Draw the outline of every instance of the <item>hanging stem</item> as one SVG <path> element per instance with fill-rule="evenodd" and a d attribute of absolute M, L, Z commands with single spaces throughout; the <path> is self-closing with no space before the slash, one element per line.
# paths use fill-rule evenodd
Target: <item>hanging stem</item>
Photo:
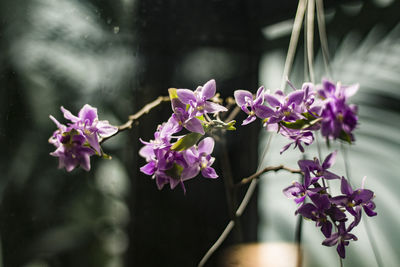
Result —
<path fill-rule="evenodd" d="M 368 220 L 364 220 L 364 227 L 367 234 L 367 237 L 372 249 L 375 258 L 376 264 L 377 262 L 378 267 L 380 267 L 384 266 L 382 260 L 380 253 L 376 244 L 376 241 L 373 235 L 372 230 L 369 225 Z M 345 145 L 341 145 L 346 175 L 349 183 L 350 185 L 350 172 L 349 170 L 350 168 L 348 163 L 350 162 L 348 155 L 347 150 L 344 146 Z"/>
<path fill-rule="evenodd" d="M 221 161 L 222 166 L 223 178 L 225 189 L 227 203 L 229 211 L 229 215 L 230 219 L 234 221 L 236 226 L 236 233 L 237 241 L 240 242 L 242 241 L 242 230 L 240 226 L 239 216 L 238 218 L 236 215 L 237 202 L 238 202 L 233 178 L 231 165 L 229 159 L 229 157 L 224 134 L 223 134 L 221 138 L 222 156 L 222 163 Z"/>
<path fill-rule="evenodd" d="M 285 88 L 286 80 L 290 73 L 296 51 L 297 46 L 300 32 L 301 32 L 302 22 L 304 17 L 306 6 L 307 0 L 299 0 L 299 2 L 292 31 L 290 40 L 289 45 L 288 51 L 285 62 L 283 74 L 281 81 L 281 84 L 280 89 L 285 92 Z"/>
<path fill-rule="evenodd" d="M 327 39 L 326 28 L 324 11 L 323 0 L 316 0 L 317 18 L 318 27 L 320 40 L 321 44 L 322 53 L 324 64 L 328 78 L 331 78 L 330 60 L 328 43 Z"/>
<path fill-rule="evenodd" d="M 215 252 L 218 249 L 228 236 L 230 232 L 231 232 L 235 225 L 235 220 L 230 220 L 224 230 L 215 243 L 214 243 L 203 257 L 199 263 L 197 267 L 201 267 L 205 265 L 208 260 Z M 253 180 L 248 189 L 239 207 L 236 211 L 235 215 L 237 216 L 235 217 L 240 217 L 247 206 L 255 190 L 256 186 L 257 180 Z"/>
<path fill-rule="evenodd" d="M 218 238 L 217 240 L 210 248 L 206 253 L 201 260 L 198 265 L 198 267 L 201 267 L 205 265 L 208 260 L 222 244 L 228 236 L 229 234 L 232 230 L 235 225 L 235 220 L 230 220 L 229 222 L 222 233 Z M 258 179 L 252 179 L 251 182 L 241 203 L 236 211 L 235 215 L 236 217 L 240 217 L 243 213 L 251 199 L 251 198 L 255 191 L 257 184 Z M 268 150 L 272 139 L 272 135 L 269 135 L 268 141 L 266 146 L 264 150 L 261 162 L 258 167 L 258 171 L 259 170 L 262 162 Z"/>
<path fill-rule="evenodd" d="M 297 221 L 295 236 L 295 243 L 297 247 L 297 259 L 296 266 L 298 267 L 302 267 L 303 258 L 302 247 L 302 234 L 303 218 L 302 216 L 298 216 Z M 304 184 L 304 176 L 302 175 L 300 179 L 300 183 Z"/>
<path fill-rule="evenodd" d="M 310 79 L 313 84 L 315 81 L 314 73 L 313 58 L 313 54 L 314 46 L 313 48 L 314 38 L 314 12 L 315 4 L 314 0 L 308 0 L 307 13 L 307 21 L 306 25 L 307 39 L 307 57 L 309 72 Z"/>
<path fill-rule="evenodd" d="M 384 266 L 383 263 L 382 258 L 377 247 L 376 242 L 368 221 L 366 219 L 364 222 L 365 231 L 366 229 L 368 239 L 373 251 L 376 262 L 378 266 L 378 267 L 382 267 Z"/>

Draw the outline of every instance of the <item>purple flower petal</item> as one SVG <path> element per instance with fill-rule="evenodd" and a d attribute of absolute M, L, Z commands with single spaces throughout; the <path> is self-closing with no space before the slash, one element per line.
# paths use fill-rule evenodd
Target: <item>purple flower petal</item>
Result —
<path fill-rule="evenodd" d="M 359 88 L 359 84 L 353 84 L 355 85 L 351 85 L 344 88 L 344 95 L 347 99 L 348 98 L 352 96 L 357 93 L 357 92 Z"/>
<path fill-rule="evenodd" d="M 83 153 L 81 156 L 80 161 L 80 165 L 84 170 L 89 171 L 91 167 L 90 162 L 90 155 L 86 153 Z"/>
<path fill-rule="evenodd" d="M 333 246 L 338 243 L 339 234 L 337 233 L 335 233 L 330 236 L 330 237 L 325 239 L 322 243 L 322 245 L 329 246 Z"/>
<path fill-rule="evenodd" d="M 204 84 L 204 85 L 201 91 L 202 97 L 204 97 L 205 100 L 212 98 L 215 95 L 216 91 L 216 83 L 214 79 L 213 79 Z"/>
<path fill-rule="evenodd" d="M 341 178 L 337 175 L 329 171 L 324 171 L 323 173 L 323 177 L 328 180 L 339 179 Z"/>
<path fill-rule="evenodd" d="M 210 102 L 211 101 L 206 101 L 204 109 L 205 112 L 209 113 L 226 112 L 228 109 L 216 103 Z"/>
<path fill-rule="evenodd" d="M 56 124 L 57 128 L 61 129 L 61 130 L 65 131 L 66 127 L 66 126 L 62 124 L 56 119 L 51 115 L 49 116 L 52 121 Z"/>
<path fill-rule="evenodd" d="M 337 153 L 337 151 L 333 151 L 335 152 L 330 153 L 325 159 L 322 165 L 323 170 L 324 169 L 327 169 L 331 167 L 335 162 Z"/>
<path fill-rule="evenodd" d="M 72 114 L 69 110 L 65 109 L 62 105 L 61 108 L 60 108 L 64 115 L 64 119 L 65 118 L 73 122 L 74 123 L 79 121 L 80 119 Z"/>
<path fill-rule="evenodd" d="M 103 137 L 107 137 L 111 136 L 117 132 L 118 132 L 118 127 L 110 125 L 108 121 L 102 120 L 104 121 L 99 121 L 97 122 L 95 127 L 97 128 L 97 133 L 101 135 Z"/>
<path fill-rule="evenodd" d="M 200 170 L 200 167 L 197 165 L 193 165 L 186 168 L 182 171 L 181 178 L 182 181 L 185 181 L 195 177 L 199 174 Z"/>
<path fill-rule="evenodd" d="M 328 238 L 331 236 L 332 228 L 332 223 L 330 221 L 326 221 L 325 224 L 324 222 L 321 228 L 321 231 L 324 235 L 327 239 Z"/>
<path fill-rule="evenodd" d="M 281 154 L 287 150 L 293 143 L 292 141 L 291 143 L 289 143 L 283 147 L 280 151 L 280 155 Z"/>
<path fill-rule="evenodd" d="M 96 133 L 92 133 L 94 134 L 85 134 L 85 136 L 89 144 L 95 151 L 101 155 L 101 150 L 98 138 Z"/>
<path fill-rule="evenodd" d="M 185 122 L 184 127 L 188 130 L 192 132 L 196 132 L 201 134 L 203 135 L 205 134 L 204 129 L 200 120 L 194 117 Z"/>
<path fill-rule="evenodd" d="M 247 125 L 256 120 L 256 116 L 248 116 L 242 123 L 243 127 L 245 125 Z"/>
<path fill-rule="evenodd" d="M 265 94 L 264 97 L 264 98 L 268 103 L 271 107 L 275 108 L 276 107 L 280 107 L 282 105 L 280 101 L 274 96 L 269 94 Z"/>
<path fill-rule="evenodd" d="M 219 177 L 218 176 L 215 171 L 212 167 L 207 167 L 201 170 L 202 175 L 206 178 L 210 178 L 214 179 Z"/>
<path fill-rule="evenodd" d="M 177 94 L 179 98 L 179 100 L 185 104 L 189 104 L 190 102 L 191 101 L 196 102 L 196 98 L 193 92 L 194 91 L 192 91 L 188 89 L 177 89 Z"/>
<path fill-rule="evenodd" d="M 90 126 L 98 117 L 97 112 L 97 108 L 93 108 L 93 107 L 87 104 L 85 104 L 79 112 L 78 115 L 81 121 L 86 122 L 86 120 L 88 120 Z"/>
<path fill-rule="evenodd" d="M 290 105 L 294 103 L 294 104 L 298 105 L 303 101 L 304 97 L 304 91 L 300 90 L 296 90 L 296 91 L 290 93 L 287 97 L 288 99 L 287 104 Z"/>
<path fill-rule="evenodd" d="M 349 196 L 350 195 L 354 192 L 353 191 L 350 185 L 348 184 L 347 180 L 343 177 L 342 176 L 341 185 L 341 192 L 344 194 Z"/>
<path fill-rule="evenodd" d="M 307 218 L 311 219 L 315 217 L 315 215 L 314 214 L 317 209 L 314 205 L 310 203 L 307 203 L 298 208 L 297 213 L 298 213 Z"/>
<path fill-rule="evenodd" d="M 259 106 L 255 106 L 255 110 L 254 110 L 257 116 L 258 117 L 262 119 L 268 118 L 274 115 L 274 111 L 270 108 L 266 106 L 262 105 L 257 105 Z"/>
<path fill-rule="evenodd" d="M 215 145 L 214 139 L 210 137 L 206 137 L 201 141 L 199 142 L 198 147 L 198 152 L 200 153 L 204 153 L 208 155 L 211 154 L 214 148 L 214 143 Z"/>
<path fill-rule="evenodd" d="M 247 99 L 253 99 L 253 95 L 248 91 L 244 90 L 238 90 L 234 91 L 234 97 L 237 104 L 241 107 L 247 104 L 246 98 Z"/>
<path fill-rule="evenodd" d="M 339 242 L 338 246 L 337 247 L 337 251 L 340 257 L 344 259 L 345 257 L 345 249 L 344 242 Z"/>
<path fill-rule="evenodd" d="M 156 165 L 155 161 L 152 161 L 148 163 L 147 164 L 140 168 L 140 171 L 146 174 L 147 175 L 153 175 L 156 169 Z"/>

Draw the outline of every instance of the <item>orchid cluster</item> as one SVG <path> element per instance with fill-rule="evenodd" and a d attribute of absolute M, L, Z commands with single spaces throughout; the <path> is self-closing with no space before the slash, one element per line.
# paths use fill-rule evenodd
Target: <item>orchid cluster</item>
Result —
<path fill-rule="evenodd" d="M 49 143 L 53 144 L 57 149 L 49 155 L 59 158 L 59 168 L 64 168 L 69 172 L 79 165 L 86 171 L 90 171 L 90 156 L 97 154 L 98 156 L 108 157 L 102 150 L 98 139 L 108 137 L 114 134 L 118 131 L 118 127 L 110 125 L 108 121 L 98 121 L 97 109 L 87 104 L 78 112 L 78 117 L 73 115 L 72 113 L 63 107 L 60 107 L 65 119 L 71 121 L 67 126 L 60 123 L 54 117 L 50 115 L 50 119 L 56 124 L 58 128 L 49 139 Z"/>
<path fill-rule="evenodd" d="M 216 84 L 214 80 L 210 80 L 204 86 L 200 86 L 194 91 L 187 89 L 169 89 L 169 93 L 173 112 L 168 121 L 158 126 L 157 130 L 154 134 L 154 139 L 149 142 L 141 141 L 144 145 L 138 153 L 145 158 L 148 163 L 140 168 L 142 172 L 153 177 L 156 181 L 158 189 L 162 189 L 164 185 L 169 184 L 172 190 L 179 184 L 186 193 L 186 190 L 183 182 L 196 177 L 200 172 L 203 177 L 213 179 L 219 177 L 211 166 L 216 158 L 211 156 L 214 146 L 214 139 L 211 137 L 201 138 L 214 127 L 223 127 L 229 130 L 233 130 L 233 123 L 226 124 L 219 120 L 211 120 L 208 114 L 215 114 L 226 111 L 226 108 L 209 100 L 215 96 L 216 90 Z M 184 135 L 175 135 L 183 130 L 184 128 L 188 133 Z"/>
<path fill-rule="evenodd" d="M 138 153 L 148 162 L 139 170 L 155 179 L 159 191 L 167 184 L 173 189 L 180 185 L 186 194 L 184 182 L 201 174 L 204 178 L 216 179 L 218 175 L 212 166 L 215 160 L 211 155 L 215 145 L 213 129 L 234 130 L 235 121 L 225 122 L 220 120 L 218 114 L 228 110 L 216 102 L 216 84 L 213 79 L 194 90 L 169 88 L 169 98 L 172 108 L 172 113 L 169 119 L 157 127 L 153 140 L 147 141 L 140 140 L 144 145 Z M 248 115 L 241 125 L 246 125 L 260 118 L 268 131 L 275 131 L 291 140 L 279 153 L 286 151 L 292 144 L 304 153 L 304 147 L 313 143 L 315 132 L 319 130 L 329 145 L 330 140 L 341 140 L 351 143 L 355 140 L 353 132 L 357 125 L 357 106 L 347 104 L 348 99 L 358 91 L 358 85 L 344 86 L 324 79 L 321 84 L 304 83 L 301 89 L 297 89 L 289 82 L 294 91 L 286 95 L 281 90 L 271 93 L 260 86 L 254 98 L 248 90 L 235 90 L 234 95 L 237 105 Z M 296 173 L 301 173 L 304 179 L 300 182 L 296 182 L 283 190 L 284 194 L 295 201 L 298 207 L 295 213 L 315 222 L 316 226 L 320 227 L 325 239 L 322 244 L 326 246 L 337 246 L 337 252 L 341 258 L 345 258 L 345 246 L 358 238 L 350 232 L 360 223 L 363 211 L 368 216 L 375 216 L 374 192 L 364 188 L 364 180 L 360 189 L 353 189 L 347 179 L 328 170 L 334 164 L 337 152 L 333 152 L 320 164 L 319 159 L 297 161 L 300 168 Z M 100 142 L 132 125 L 131 117 L 126 126 L 115 127 L 104 121 L 98 120 L 97 109 L 86 104 L 79 112 L 78 116 L 74 116 L 71 112 L 61 107 L 64 117 L 71 122 L 66 125 L 59 123 L 53 116 L 49 116 L 58 127 L 48 141 L 57 148 L 51 155 L 59 158 L 59 167 L 70 171 L 79 165 L 86 170 L 90 170 L 90 156 L 95 155 L 109 157 L 101 150 Z M 332 196 L 329 188 L 326 184 L 331 180 L 341 181 L 341 195 Z"/>
<path fill-rule="evenodd" d="M 321 85 L 315 85 L 311 83 L 304 83 L 301 89 L 297 89 L 289 82 L 294 91 L 286 95 L 280 90 L 272 94 L 261 86 L 254 97 L 248 90 L 235 90 L 234 95 L 237 104 L 248 116 L 241 125 L 246 125 L 254 121 L 258 118 L 262 120 L 265 128 L 270 131 L 275 131 L 286 137 L 292 141 L 281 149 L 281 154 L 294 144 L 294 148 L 298 147 L 300 151 L 304 152 L 304 145 L 311 145 L 314 140 L 314 133 L 319 130 L 329 145 L 329 141 L 339 139 L 351 143 L 355 140 L 353 132 L 357 125 L 357 106 L 347 104 L 347 100 L 358 91 L 358 85 L 344 86 L 339 83 L 335 84 L 328 80 L 323 80 Z M 284 194 L 295 201 L 299 206 L 295 213 L 315 222 L 317 227 L 321 227 L 321 231 L 326 238 L 322 244 L 326 246 L 332 246 L 337 245 L 337 252 L 341 258 L 345 258 L 345 248 L 351 240 L 357 240 L 356 236 L 350 232 L 359 224 L 363 210 L 369 216 L 377 215 L 373 201 L 374 193 L 363 186 L 359 189 L 353 190 L 348 181 L 345 177 L 341 177 L 327 170 L 334 164 L 337 152 L 330 153 L 321 165 L 318 159 L 310 160 L 300 160 L 298 164 L 303 175 L 303 182 L 295 182 L 290 186 L 283 190 Z M 332 197 L 326 185 L 327 180 L 341 180 L 341 195 Z M 350 215 L 353 220 L 348 224 Z"/>
<path fill-rule="evenodd" d="M 353 190 L 348 181 L 345 177 L 341 177 L 328 170 L 334 163 L 336 156 L 336 152 L 329 154 L 321 165 L 318 159 L 310 160 L 301 160 L 297 163 L 305 177 L 302 183 L 296 182 L 283 190 L 284 194 L 288 197 L 293 199 L 299 206 L 295 213 L 315 222 L 317 227 L 321 227 L 321 231 L 326 239 L 321 243 L 326 246 L 332 246 L 337 245 L 337 252 L 341 258 L 345 258 L 345 247 L 349 244 L 350 240 L 358 240 L 354 234 L 350 233 L 360 222 L 363 209 L 367 216 L 371 217 L 378 214 L 374 211 L 375 205 L 373 201 L 374 193 L 370 190 L 364 188 L 364 179 L 361 188 Z M 341 195 L 332 197 L 324 183 L 328 180 L 341 180 Z M 349 217 L 353 220 L 349 223 Z"/>
<path fill-rule="evenodd" d="M 304 150 L 303 145 L 310 145 L 314 140 L 314 136 L 313 132 L 321 130 L 321 134 L 328 140 L 340 139 L 350 143 L 354 140 L 353 131 L 356 127 L 358 118 L 356 114 L 357 110 L 357 106 L 347 104 L 348 98 L 355 94 L 358 89 L 358 84 L 349 86 L 344 86 L 339 83 L 335 84 L 328 80 L 323 80 L 321 85 L 315 85 L 311 83 L 304 83 L 301 89 L 297 89 L 289 82 L 294 91 L 286 95 L 279 89 L 273 94 L 265 90 L 263 86 L 259 88 L 254 99 L 251 92 L 244 90 L 236 90 L 234 94 L 237 105 L 249 116 L 243 121 L 242 125 L 246 125 L 254 121 L 258 118 L 262 120 L 267 130 L 277 132 L 291 140 L 291 142 L 283 147 L 279 153 L 286 151 L 294 143 L 294 148 L 298 147 L 302 153 Z"/>

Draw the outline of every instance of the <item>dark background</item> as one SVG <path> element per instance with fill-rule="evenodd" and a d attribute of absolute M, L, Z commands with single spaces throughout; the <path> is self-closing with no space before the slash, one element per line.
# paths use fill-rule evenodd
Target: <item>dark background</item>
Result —
<path fill-rule="evenodd" d="M 186 183 L 187 195 L 179 189 L 158 191 L 153 180 L 139 172 L 139 167 L 146 163 L 136 154 L 141 145 L 137 138 L 151 139 L 158 124 L 167 120 L 171 112 L 169 104 L 162 105 L 144 117 L 132 131 L 124 133 L 105 144 L 105 151 L 114 157 L 111 162 L 93 158 L 91 173 L 78 169 L 70 173 L 56 168 L 58 160 L 48 155 L 54 148 L 46 142 L 56 126 L 47 118 L 50 113 L 61 121 L 62 117 L 59 106 L 63 105 L 76 114 L 85 102 L 99 108 L 99 119 L 107 119 L 113 124 L 122 124 L 126 118 L 159 95 L 166 95 L 169 87 L 194 89 L 212 78 L 216 79 L 218 92 L 224 97 L 231 96 L 236 89 L 256 90 L 259 86 L 259 65 L 262 54 L 272 49 L 287 50 L 289 35 L 267 40 L 262 32 L 262 28 L 294 17 L 297 1 L 224 0 L 206 1 L 127 1 L 47 1 L 43 0 L 13 1 L 1 0 L 0 5 L 0 145 L 1 151 L 0 176 L 0 233 L 2 266 L 192 266 L 196 265 L 224 228 L 229 219 L 223 180 L 194 179 Z M 326 9 L 335 13 L 327 26 L 333 49 L 348 34 L 348 27 L 365 37 L 371 28 L 379 23 L 387 33 L 398 24 L 399 1 L 383 8 L 372 1 L 325 1 Z M 227 145 L 230 164 L 236 181 L 255 172 L 258 162 L 258 126 L 254 125 L 227 135 Z M 257 196 L 254 196 L 250 205 L 240 220 L 242 231 L 234 231 L 223 247 L 240 242 L 256 242 L 258 229 Z M 380 93 L 375 99 L 384 103 L 386 108 L 399 112 L 399 107 L 394 100 Z M 344 2 L 351 7 L 363 3 L 362 9 L 352 16 L 341 8 Z M 217 170 L 220 174 L 222 146 L 217 144 L 215 152 Z M 217 265 L 217 255 L 211 259 L 209 266 Z M 243 115 L 236 120 L 242 122 Z M 317 37 L 315 45 L 318 51 Z"/>

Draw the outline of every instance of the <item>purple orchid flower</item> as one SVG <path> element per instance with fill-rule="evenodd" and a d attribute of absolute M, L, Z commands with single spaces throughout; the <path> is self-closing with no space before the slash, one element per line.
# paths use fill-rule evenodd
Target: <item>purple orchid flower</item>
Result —
<path fill-rule="evenodd" d="M 310 83 L 304 83 L 301 90 L 305 92 L 304 93 L 303 105 L 305 109 L 308 113 L 316 118 L 320 116 L 322 108 L 320 104 L 317 104 L 316 93 L 314 88 L 314 84 Z"/>
<path fill-rule="evenodd" d="M 68 123 L 68 127 L 58 122 L 54 117 L 50 115 L 50 119 L 57 125 L 58 129 L 54 132 L 53 137 L 48 141 L 57 147 L 56 151 L 50 153 L 52 156 L 59 157 L 59 168 L 65 167 L 67 171 L 71 171 L 78 165 L 89 172 L 90 168 L 90 156 L 95 154 L 102 155 L 102 153 L 99 142 L 99 137 L 108 137 L 114 134 L 118 131 L 118 127 L 113 126 L 108 123 L 108 121 L 98 121 L 97 109 L 87 104 L 79 111 L 78 117 L 74 116 L 71 112 L 62 107 L 61 108 L 65 118 L 72 122 Z"/>
<path fill-rule="evenodd" d="M 202 173 L 203 177 L 210 178 L 214 179 L 218 177 L 215 171 L 211 166 L 216 159 L 210 155 L 212 153 L 214 146 L 214 141 L 212 137 L 208 137 L 200 141 L 197 147 L 193 147 L 190 149 L 186 150 L 184 155 L 188 163 L 189 167 L 182 172 L 182 179 L 185 180 L 190 179 L 196 176 L 200 172 Z"/>
<path fill-rule="evenodd" d="M 81 132 L 72 128 L 68 128 L 64 125 L 60 123 L 52 116 L 49 117 L 54 121 L 58 128 L 53 134 L 53 135 L 49 140 L 50 143 L 57 147 L 55 151 L 49 154 L 59 158 L 59 164 L 58 168 L 64 168 L 69 172 L 73 170 L 77 165 L 81 166 L 84 170 L 89 171 L 90 169 L 90 156 L 94 155 L 95 151 L 86 144 L 86 139 Z"/>
<path fill-rule="evenodd" d="M 60 107 L 63 113 L 65 118 L 71 121 L 73 123 L 69 123 L 69 126 L 75 129 L 83 131 L 81 132 L 86 138 L 91 147 L 99 154 L 101 155 L 101 150 L 98 137 L 108 137 L 114 134 L 118 131 L 118 127 L 110 125 L 108 121 L 102 120 L 104 121 L 98 121 L 97 109 L 90 106 L 91 105 L 85 104 L 79 112 L 77 117 L 75 116 L 69 111 L 63 107 Z"/>
<path fill-rule="evenodd" d="M 343 140 L 342 131 L 348 136 L 345 141 L 354 141 L 354 137 L 351 132 L 356 128 L 358 119 L 357 115 L 357 106 L 353 105 L 349 105 L 346 103 L 347 99 L 353 95 L 358 91 L 359 85 L 357 84 L 349 86 L 343 86 L 339 83 L 336 85 L 328 80 L 323 80 L 322 87 L 318 89 L 318 94 L 325 102 L 321 115 L 322 119 L 321 126 L 321 132 L 323 136 L 333 139 L 342 138 Z"/>
<path fill-rule="evenodd" d="M 341 185 L 341 191 L 343 195 L 331 198 L 332 202 L 343 207 L 351 214 L 355 217 L 356 222 L 360 220 L 361 214 L 361 207 L 369 217 L 375 216 L 378 214 L 374 211 L 375 205 L 373 201 L 374 195 L 373 191 L 364 188 L 364 181 L 361 189 L 353 190 L 352 188 L 346 179 L 342 176 Z"/>
<path fill-rule="evenodd" d="M 169 146 L 161 149 L 154 149 L 151 156 L 146 159 L 148 159 L 148 163 L 140 168 L 140 171 L 147 175 L 151 175 L 154 180 L 155 178 L 158 189 L 161 190 L 163 186 L 169 183 L 172 190 L 180 183 L 185 192 L 185 189 L 181 177 L 182 169 L 187 168 L 187 164 L 182 154 L 176 151 L 170 150 Z"/>
<path fill-rule="evenodd" d="M 329 180 L 335 179 L 339 179 L 341 178 L 337 175 L 327 170 L 328 169 L 335 163 L 336 155 L 337 155 L 337 151 L 333 151 L 335 152 L 330 153 L 325 159 L 322 165 L 320 165 L 319 160 L 315 157 L 313 161 L 311 160 L 299 160 L 298 164 L 301 170 L 309 169 L 315 176 L 319 178 L 322 177 Z"/>
<path fill-rule="evenodd" d="M 283 192 L 288 198 L 290 198 L 294 199 L 295 203 L 299 204 L 304 202 L 307 195 L 313 194 L 325 189 L 326 188 L 320 187 L 310 188 L 310 186 L 314 184 L 318 179 L 310 176 L 310 171 L 307 169 L 303 169 L 305 170 L 302 170 L 304 174 L 304 183 L 302 184 L 298 182 L 292 182 L 294 183 L 290 186 L 284 189 Z"/>
<path fill-rule="evenodd" d="M 268 121 L 269 124 L 277 123 L 281 121 L 292 122 L 302 118 L 301 114 L 304 110 L 303 109 L 302 104 L 304 97 L 304 90 L 296 90 L 292 92 L 286 96 L 281 90 L 277 90 L 274 95 L 270 94 L 265 94 L 264 98 L 266 102 L 270 105 L 275 112 L 274 115 Z"/>
<path fill-rule="evenodd" d="M 211 166 L 215 160 L 210 154 L 212 153 L 214 145 L 214 141 L 210 136 L 200 141 L 197 146 L 193 146 L 183 151 L 177 151 L 171 150 L 172 144 L 160 146 L 155 144 L 154 141 L 149 142 L 145 142 L 145 146 L 138 153 L 147 160 L 147 164 L 141 167 L 140 170 L 144 173 L 153 177 L 156 181 L 158 189 L 161 190 L 165 184 L 170 184 L 170 189 L 174 189 L 179 183 L 185 193 L 186 191 L 184 181 L 194 178 L 200 171 L 205 178 L 217 178 L 218 176 L 215 171 Z M 163 128 L 162 126 L 158 131 L 162 132 Z"/>
<path fill-rule="evenodd" d="M 322 243 L 322 245 L 329 246 L 333 246 L 337 244 L 337 251 L 340 257 L 344 259 L 345 257 L 345 246 L 347 246 L 348 245 L 350 240 L 354 240 L 354 241 L 358 240 L 356 236 L 354 234 L 348 233 L 352 230 L 350 229 L 346 229 L 345 224 L 344 222 L 339 222 L 338 228 L 338 232 L 334 233 L 329 237 L 325 239 Z"/>
<path fill-rule="evenodd" d="M 330 237 L 332 230 L 332 223 L 328 220 L 327 216 L 327 211 L 331 208 L 331 204 L 327 195 L 315 193 L 311 193 L 310 197 L 313 203 L 306 203 L 299 207 L 296 212 L 300 214 L 304 217 L 312 220 L 316 222 L 316 227 L 321 227 L 321 231 L 325 237 Z"/>
<path fill-rule="evenodd" d="M 263 105 L 264 99 L 264 88 L 262 85 L 257 91 L 256 97 L 253 101 L 253 95 L 249 91 L 243 90 L 236 90 L 234 93 L 235 100 L 237 104 L 248 116 L 242 123 L 242 125 L 246 125 L 254 121 L 257 117 L 261 119 L 268 118 L 274 114 L 274 111 L 268 107 Z"/>
<path fill-rule="evenodd" d="M 194 116 L 188 111 L 187 106 L 186 104 L 182 102 L 179 98 L 173 98 L 171 101 L 172 108 L 173 112 L 174 112 L 169 120 L 169 122 L 173 125 L 176 132 L 179 132 L 182 128 L 183 127 L 192 132 L 196 132 L 201 134 L 204 135 L 205 133 L 203 126 L 200 120 Z"/>
<path fill-rule="evenodd" d="M 185 104 L 189 104 L 191 108 L 190 112 L 190 118 L 197 116 L 200 116 L 206 113 L 214 113 L 227 111 L 228 110 L 224 107 L 208 100 L 215 96 L 216 90 L 216 85 L 215 80 L 212 79 L 204 84 L 204 86 L 200 86 L 194 91 L 187 89 L 177 89 L 177 94 L 179 99 Z"/>
<path fill-rule="evenodd" d="M 203 126 L 201 122 L 198 118 L 190 116 L 189 112 L 184 109 L 179 108 L 175 108 L 174 115 L 173 113 L 171 119 L 174 120 L 177 124 L 182 126 L 188 130 L 192 132 L 196 132 L 201 134 L 204 135 L 205 133 Z"/>
<path fill-rule="evenodd" d="M 158 149 L 170 148 L 172 146 L 171 142 L 172 135 L 179 131 L 183 128 L 171 117 L 168 121 L 158 126 L 156 131 L 154 134 L 154 140 L 150 140 L 149 142 L 143 141 L 141 138 L 140 141 L 145 145 L 139 151 L 139 155 L 143 156 L 148 162 L 155 157 L 154 151 Z"/>
<path fill-rule="evenodd" d="M 327 79 L 323 79 L 321 85 L 317 86 L 317 91 L 319 95 L 322 99 L 346 99 L 352 96 L 357 92 L 359 88 L 359 84 L 356 84 L 348 86 L 344 86 L 339 83 L 335 84 Z"/>
<path fill-rule="evenodd" d="M 304 148 L 302 144 L 307 145 L 307 146 L 313 143 L 314 139 L 313 133 L 311 131 L 307 131 L 287 129 L 285 128 L 286 129 L 281 129 L 280 133 L 284 136 L 292 140 L 294 140 L 293 141 L 284 146 L 280 151 L 280 155 L 281 154 L 287 150 L 292 144 L 294 144 L 294 148 L 295 150 L 297 146 L 301 152 L 304 153 Z"/>

